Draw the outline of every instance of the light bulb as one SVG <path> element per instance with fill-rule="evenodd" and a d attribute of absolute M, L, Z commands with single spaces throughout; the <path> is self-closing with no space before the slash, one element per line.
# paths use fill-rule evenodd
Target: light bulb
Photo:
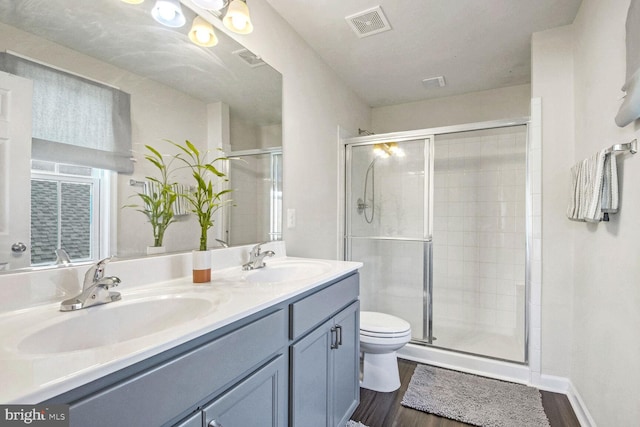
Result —
<path fill-rule="evenodd" d="M 204 47 L 210 47 L 214 46 L 219 42 L 216 36 L 212 25 L 207 21 L 198 15 L 194 20 L 190 31 L 188 35 L 190 40 L 197 45 Z"/>
<path fill-rule="evenodd" d="M 163 25 L 174 28 L 182 27 L 185 23 L 186 19 L 182 11 L 179 0 L 157 0 L 151 12 L 152 15 L 155 20 Z"/>
<path fill-rule="evenodd" d="M 223 19 L 223 24 L 230 30 L 239 34 L 248 34 L 252 32 L 253 28 L 249 14 L 249 10 L 244 0 L 233 0 L 229 5 L 226 13 Z"/>
<path fill-rule="evenodd" d="M 211 37 L 209 31 L 207 31 L 207 29 L 202 28 L 198 28 L 195 32 L 195 37 L 200 43 L 205 44 L 209 42 Z"/>
<path fill-rule="evenodd" d="M 159 8 L 158 12 L 160 17 L 166 21 L 170 21 L 174 19 L 176 15 L 176 11 L 169 7 L 165 7 L 163 6 Z"/>
<path fill-rule="evenodd" d="M 246 26 L 248 21 L 245 16 L 235 15 L 230 19 L 234 28 L 238 30 L 243 30 Z"/>

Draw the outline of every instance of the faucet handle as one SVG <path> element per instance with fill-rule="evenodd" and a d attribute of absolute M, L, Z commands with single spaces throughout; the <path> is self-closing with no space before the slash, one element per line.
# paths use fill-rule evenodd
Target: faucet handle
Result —
<path fill-rule="evenodd" d="M 261 248 L 262 243 L 259 243 L 252 247 L 249 254 L 251 258 L 254 258 L 259 255 Z"/>
<path fill-rule="evenodd" d="M 83 287 L 85 289 L 93 284 L 97 281 L 104 277 L 105 265 L 111 261 L 112 257 L 108 257 L 97 262 L 90 267 L 85 274 L 84 283 Z"/>

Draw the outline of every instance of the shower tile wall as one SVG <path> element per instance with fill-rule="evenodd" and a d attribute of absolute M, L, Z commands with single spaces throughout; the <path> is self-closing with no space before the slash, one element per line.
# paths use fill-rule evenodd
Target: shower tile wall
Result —
<path fill-rule="evenodd" d="M 443 339 L 436 345 L 443 345 L 449 331 L 482 332 L 515 337 L 522 348 L 524 336 L 525 258 L 525 223 L 526 131 L 524 127 L 514 127 L 443 135 L 435 137 L 433 242 L 434 310 L 433 315 L 434 335 Z"/>

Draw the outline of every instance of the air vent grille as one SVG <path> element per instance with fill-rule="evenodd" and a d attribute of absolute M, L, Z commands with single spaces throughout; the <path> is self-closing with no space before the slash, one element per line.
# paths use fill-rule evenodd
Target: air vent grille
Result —
<path fill-rule="evenodd" d="M 436 76 L 438 77 L 427 78 L 422 80 L 422 83 L 424 87 L 428 89 L 431 88 L 440 88 L 445 86 L 446 84 L 444 76 Z"/>
<path fill-rule="evenodd" d="M 261 58 L 261 57 L 255 54 L 247 49 L 242 49 L 231 52 L 236 55 L 241 59 L 248 65 L 253 68 L 265 65 L 265 62 Z"/>
<path fill-rule="evenodd" d="M 378 6 L 349 16 L 345 18 L 347 22 L 356 34 L 360 38 L 369 36 L 392 29 L 380 6 Z"/>

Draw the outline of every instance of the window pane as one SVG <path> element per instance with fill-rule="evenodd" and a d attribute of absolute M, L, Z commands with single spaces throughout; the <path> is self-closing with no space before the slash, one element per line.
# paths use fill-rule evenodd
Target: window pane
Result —
<path fill-rule="evenodd" d="M 92 185 L 88 184 L 83 184 L 62 182 L 61 187 L 61 236 L 62 246 L 67 252 L 72 260 L 86 259 L 91 257 L 91 213 L 92 209 L 91 200 Z"/>
<path fill-rule="evenodd" d="M 38 264 L 55 261 L 56 257 L 54 252 L 58 244 L 58 199 L 57 182 L 53 181 L 37 180 L 32 180 L 31 197 L 31 204 L 32 208 L 31 219 L 31 264 Z"/>

